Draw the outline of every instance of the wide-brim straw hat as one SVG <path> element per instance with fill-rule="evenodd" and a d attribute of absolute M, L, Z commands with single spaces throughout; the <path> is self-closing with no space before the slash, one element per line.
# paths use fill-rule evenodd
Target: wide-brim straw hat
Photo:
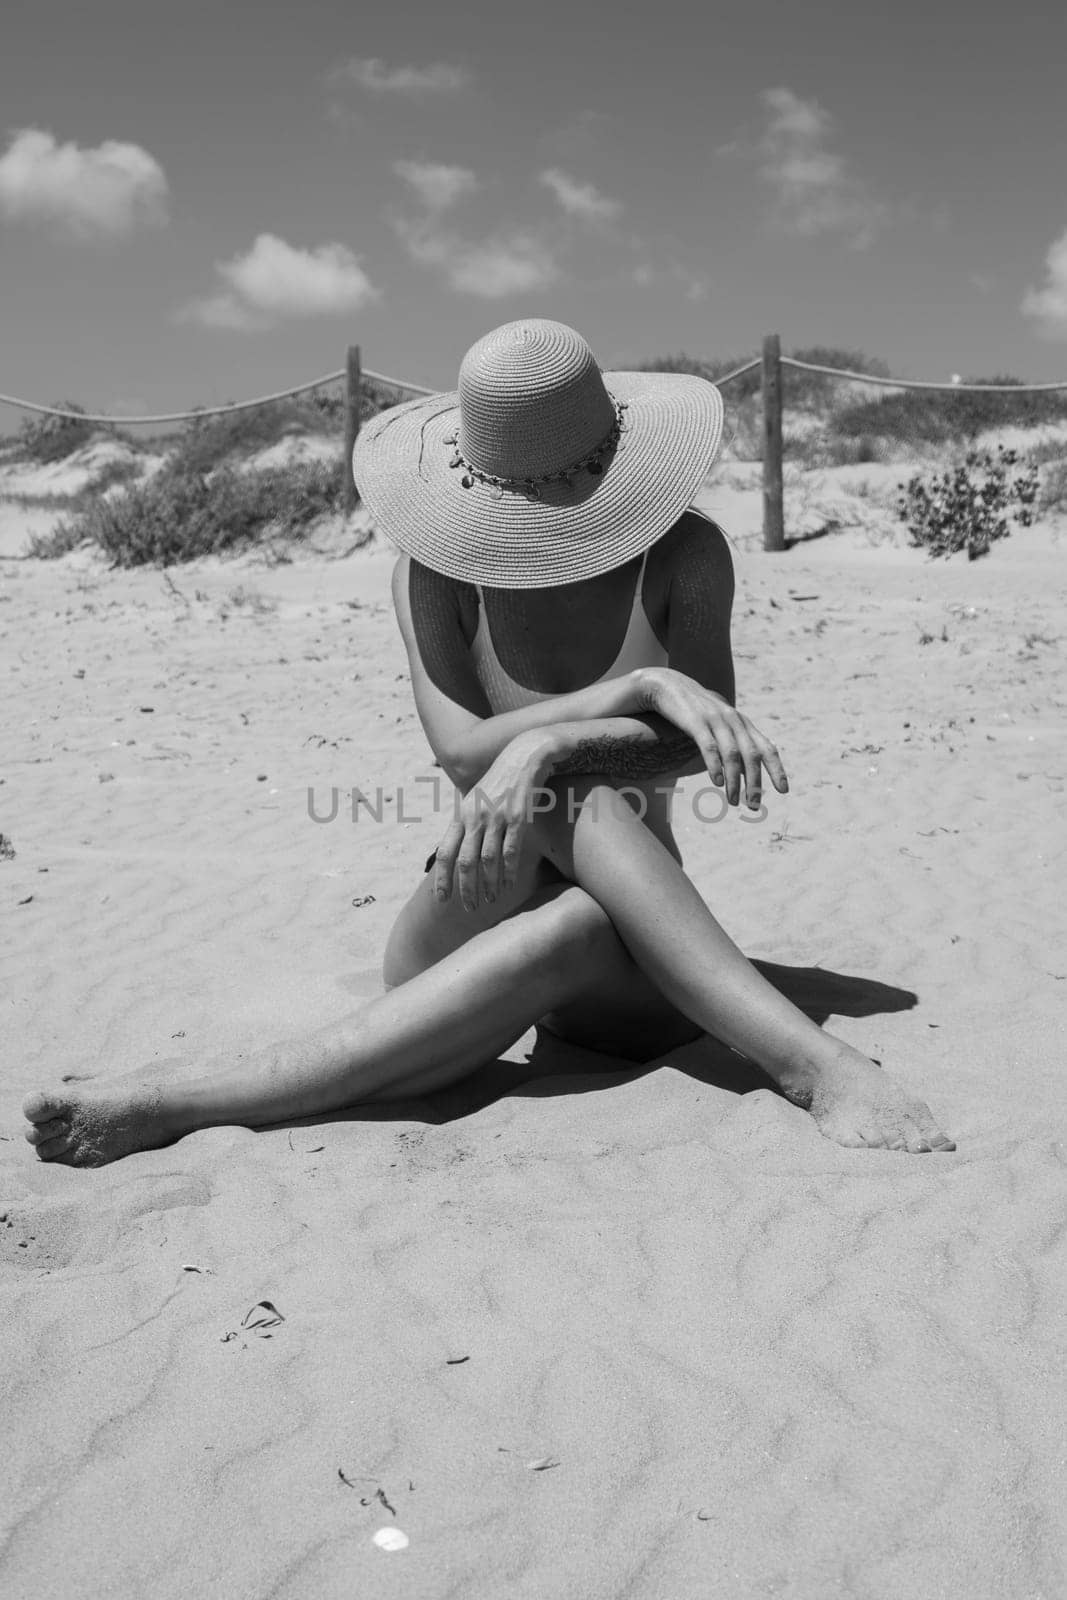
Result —
<path fill-rule="evenodd" d="M 358 491 L 384 534 L 422 564 L 453 579 L 501 588 L 551 587 L 597 576 L 641 554 L 669 530 L 690 504 L 720 449 L 723 419 L 722 397 L 711 383 L 693 375 L 600 370 L 586 341 L 571 328 L 553 321 L 531 319 L 504 324 L 476 342 L 462 361 L 458 389 L 390 408 L 365 424 L 354 449 L 353 468 Z"/>

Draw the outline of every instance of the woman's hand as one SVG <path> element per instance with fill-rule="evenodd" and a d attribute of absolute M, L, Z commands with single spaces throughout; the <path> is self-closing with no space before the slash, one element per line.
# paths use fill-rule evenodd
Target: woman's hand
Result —
<path fill-rule="evenodd" d="M 697 681 L 673 669 L 652 667 L 636 669 L 644 709 L 662 716 L 690 738 L 699 749 L 713 783 L 724 787 L 729 804 L 739 804 L 743 774 L 746 803 L 753 810 L 760 808 L 764 767 L 778 793 L 788 793 L 788 779 L 775 746 L 744 716 L 720 695 L 701 686 Z"/>
<path fill-rule="evenodd" d="M 542 787 L 550 762 L 548 742 L 538 733 L 517 736 L 509 743 L 470 791 L 458 802 L 457 812 L 437 849 L 433 886 L 439 900 L 448 900 L 456 887 L 465 910 L 472 911 L 482 902 L 492 903 L 514 887 L 525 833 L 536 817 L 542 795 L 551 803 L 549 792 Z"/>

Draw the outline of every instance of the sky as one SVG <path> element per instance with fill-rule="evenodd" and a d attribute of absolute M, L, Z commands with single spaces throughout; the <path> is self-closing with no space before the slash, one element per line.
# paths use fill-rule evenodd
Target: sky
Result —
<path fill-rule="evenodd" d="M 938 379 L 1011 373 L 1031 382 L 1067 380 L 1067 13 L 1047 0 L 920 0 L 875 7 L 851 0 L 654 0 L 559 0 L 277 4 L 275 0 L 95 0 L 91 6 L 7 0 L 0 76 L 0 393 L 134 414 L 250 398 L 343 366 L 347 344 L 359 343 L 365 366 L 435 388 L 451 388 L 464 351 L 481 333 L 520 316 L 550 316 L 580 329 L 606 369 L 683 351 L 700 358 L 754 355 L 764 334 L 778 331 L 785 350 L 819 344 L 868 352 L 900 375 Z M 19 418 L 0 406 L 0 429 Z"/>

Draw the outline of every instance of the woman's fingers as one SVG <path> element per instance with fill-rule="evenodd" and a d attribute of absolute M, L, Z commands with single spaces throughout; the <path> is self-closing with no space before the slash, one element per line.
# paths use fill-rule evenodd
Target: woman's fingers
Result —
<path fill-rule="evenodd" d="M 750 809 L 758 810 L 761 802 L 762 786 L 762 767 L 760 753 L 746 729 L 742 728 L 738 735 L 739 751 L 744 771 L 745 793 L 746 803 Z"/>
<path fill-rule="evenodd" d="M 479 903 L 482 846 L 484 827 L 481 817 L 467 823 L 456 860 L 456 879 L 462 904 L 465 910 L 474 911 Z"/>
<path fill-rule="evenodd" d="M 734 729 L 726 718 L 716 718 L 712 726 L 713 735 L 720 757 L 722 777 L 715 781 L 723 783 L 729 805 L 736 805 L 739 801 L 741 777 L 744 765 Z"/>
<path fill-rule="evenodd" d="M 763 764 L 767 771 L 776 790 L 780 793 L 789 793 L 788 777 L 776 747 L 754 729 L 753 729 Z"/>
<path fill-rule="evenodd" d="M 729 716 L 717 717 L 711 724 L 712 739 L 720 757 L 723 773 L 717 775 L 710 762 L 708 769 L 714 782 L 724 784 L 728 801 L 732 806 L 740 803 L 742 776 L 746 803 L 754 811 L 761 805 L 764 767 L 779 793 L 788 793 L 788 778 L 776 748 L 741 714 L 736 712 Z M 701 740 L 701 750 L 705 750 L 705 742 Z"/>
<path fill-rule="evenodd" d="M 482 901 L 493 903 L 516 884 L 521 851 L 524 817 L 512 814 L 509 807 L 498 808 L 465 803 L 460 814 L 450 825 L 437 849 L 433 883 L 438 899 L 447 900 L 456 890 L 464 909 L 473 911 Z"/>
<path fill-rule="evenodd" d="M 706 715 L 694 713 L 691 708 L 684 704 L 671 706 L 669 714 L 660 711 L 678 730 L 689 737 L 697 747 L 713 784 L 720 785 L 725 784 L 722 756 L 714 724 L 710 723 Z"/>
<path fill-rule="evenodd" d="M 450 825 L 436 851 L 436 861 L 434 871 L 434 886 L 436 895 L 439 900 L 448 900 L 452 894 L 457 856 L 464 840 L 466 831 L 462 821 L 457 817 Z"/>
<path fill-rule="evenodd" d="M 510 893 L 516 888 L 522 841 L 522 819 L 513 819 L 509 823 L 503 836 L 501 847 L 502 879 L 502 888 L 504 893 Z"/>
<path fill-rule="evenodd" d="M 448 900 L 455 888 L 465 909 L 472 910 L 477 906 L 479 895 L 479 879 L 482 838 L 484 825 L 480 816 L 460 815 L 450 825 L 438 849 L 435 867 L 435 891 L 439 899 Z"/>
<path fill-rule="evenodd" d="M 741 789 L 741 779 L 744 768 L 742 757 L 735 744 L 724 756 L 724 764 L 726 777 L 725 782 L 726 793 L 729 804 L 733 806 L 739 804 Z"/>
<path fill-rule="evenodd" d="M 719 787 L 725 783 L 725 777 L 719 747 L 713 735 L 709 734 L 707 730 L 703 730 L 694 738 L 712 782 Z"/>
<path fill-rule="evenodd" d="M 500 812 L 494 812 L 487 821 L 482 838 L 480 856 L 480 883 L 482 895 L 488 903 L 494 903 L 501 893 L 503 868 L 502 849 L 506 823 L 505 817 Z"/>

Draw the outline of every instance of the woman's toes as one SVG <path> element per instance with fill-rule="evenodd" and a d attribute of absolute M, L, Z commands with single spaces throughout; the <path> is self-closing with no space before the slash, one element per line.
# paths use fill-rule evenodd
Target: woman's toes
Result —
<path fill-rule="evenodd" d="M 57 1096 L 44 1092 L 35 1092 L 27 1097 L 23 1103 L 22 1110 L 27 1120 L 36 1123 L 42 1123 L 61 1116 L 65 1109 L 65 1103 Z"/>
<path fill-rule="evenodd" d="M 869 1148 L 892 1148 L 890 1141 L 894 1136 L 886 1130 L 873 1126 L 865 1126 L 860 1128 L 860 1134 L 863 1145 Z"/>
<path fill-rule="evenodd" d="M 48 1139 L 37 1145 L 38 1160 L 49 1161 L 60 1158 L 70 1150 L 72 1143 L 72 1134 L 68 1131 L 59 1136 Z"/>
<path fill-rule="evenodd" d="M 956 1150 L 955 1142 L 941 1131 L 929 1112 L 925 1111 L 924 1115 L 919 1116 L 915 1119 L 920 1135 L 924 1139 L 931 1150 Z"/>
<path fill-rule="evenodd" d="M 25 1138 L 32 1144 L 39 1145 L 49 1139 L 61 1136 L 69 1131 L 69 1125 L 64 1118 L 55 1118 L 48 1121 L 34 1123 L 24 1131 Z"/>
<path fill-rule="evenodd" d="M 851 1126 L 841 1127 L 830 1125 L 823 1125 L 820 1130 L 824 1135 L 840 1145 L 851 1148 L 863 1148 L 868 1142 L 861 1131 Z"/>

